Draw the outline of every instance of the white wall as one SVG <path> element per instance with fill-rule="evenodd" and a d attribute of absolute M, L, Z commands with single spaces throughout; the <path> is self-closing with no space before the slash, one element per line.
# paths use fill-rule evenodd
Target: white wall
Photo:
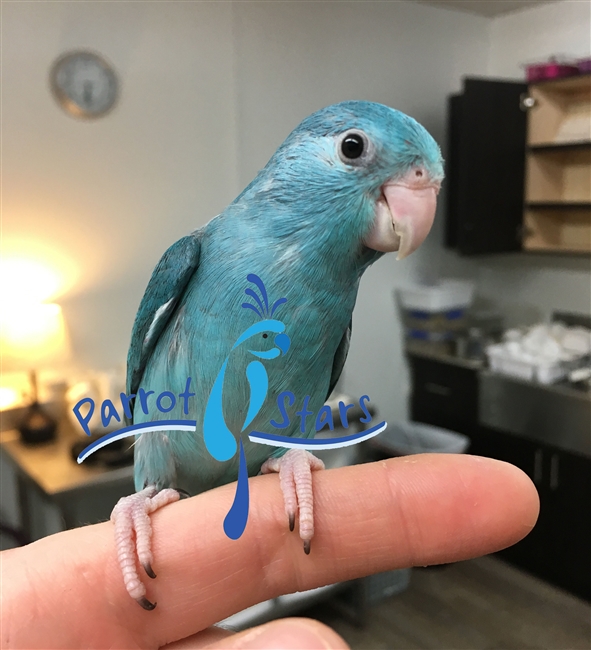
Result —
<path fill-rule="evenodd" d="M 491 75 L 520 78 L 524 77 L 524 64 L 547 60 L 551 55 L 564 56 L 575 59 L 587 57 L 591 54 L 591 3 L 586 0 L 565 0 L 499 16 L 490 22 L 490 53 L 488 71 Z"/>
<path fill-rule="evenodd" d="M 234 120 L 235 108 L 230 3 L 47 2 L 43 3 L 18 2 L 2 4 L 2 76 L 3 250 L 7 253 L 20 249 L 54 257 L 46 248 L 58 251 L 56 265 L 66 265 L 73 280 L 61 301 L 71 330 L 78 364 L 105 368 L 124 359 L 134 315 L 150 272 L 167 245 L 214 216 L 237 194 Z M 48 90 L 50 64 L 65 51 L 86 47 L 104 54 L 116 67 L 122 86 L 120 102 L 110 115 L 94 122 L 76 121 L 60 110 Z"/>
<path fill-rule="evenodd" d="M 415 116 L 439 137 L 443 136 L 444 102 L 447 93 L 460 86 L 459 78 L 463 74 L 483 74 L 486 69 L 486 39 L 487 19 L 406 2 L 249 2 L 234 3 L 234 42 L 236 58 L 239 167 L 241 184 L 247 183 L 266 161 L 292 128 L 306 115 L 326 105 L 346 99 L 366 99 L 386 103 Z"/>

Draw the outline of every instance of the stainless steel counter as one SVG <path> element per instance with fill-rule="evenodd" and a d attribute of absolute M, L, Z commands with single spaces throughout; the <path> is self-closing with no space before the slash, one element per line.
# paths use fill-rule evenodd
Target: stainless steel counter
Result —
<path fill-rule="evenodd" d="M 406 352 L 413 356 L 432 360 L 447 364 L 472 370 L 480 370 L 485 366 L 485 362 L 483 360 L 463 358 L 449 354 L 440 354 L 428 351 L 422 351 L 419 349 L 407 349 Z"/>
<path fill-rule="evenodd" d="M 407 354 L 443 364 L 474 371 L 478 378 L 478 420 L 481 425 L 550 445 L 591 458 L 591 392 L 566 384 L 544 385 L 492 372 L 487 369 L 484 361 L 465 359 L 450 355 L 408 349 Z"/>
<path fill-rule="evenodd" d="M 572 387 L 560 385 L 542 385 L 494 373 L 488 370 L 482 370 L 479 374 L 479 420 L 482 425 L 550 445 L 591 458 L 591 394 L 587 391 L 580 391 Z"/>

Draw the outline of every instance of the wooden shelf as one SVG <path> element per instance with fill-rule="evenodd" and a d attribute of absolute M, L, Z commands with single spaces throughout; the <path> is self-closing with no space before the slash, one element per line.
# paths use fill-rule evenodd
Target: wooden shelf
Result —
<path fill-rule="evenodd" d="M 591 204 L 588 204 L 590 214 L 586 214 L 578 209 L 567 209 L 562 205 L 560 210 L 553 207 L 543 208 L 538 205 L 535 211 L 529 207 L 524 216 L 525 233 L 523 243 L 524 250 L 542 252 L 585 253 L 591 253 Z"/>
<path fill-rule="evenodd" d="M 538 201 L 540 202 L 530 202 L 526 203 L 526 208 L 533 210 L 591 210 L 591 202 L 561 201 L 549 202 Z"/>
<path fill-rule="evenodd" d="M 585 74 L 575 75 L 558 79 L 550 79 L 528 84 L 531 89 L 539 89 L 545 92 L 550 92 L 558 94 L 568 94 L 577 93 L 584 91 L 591 92 L 591 74 L 587 73 Z"/>
<path fill-rule="evenodd" d="M 591 141 L 591 75 L 582 75 L 569 78 L 530 85 L 530 96 L 535 102 L 528 115 L 528 142 L 530 146 L 554 144 L 567 144 L 580 141 Z"/>
<path fill-rule="evenodd" d="M 584 207 L 591 202 L 591 147 L 559 148 L 550 150 L 546 149 L 542 151 L 536 149 L 528 151 L 526 166 L 526 178 L 525 199 L 527 204 L 555 204 L 559 207 L 565 205 L 576 207 Z"/>
<path fill-rule="evenodd" d="M 587 150 L 591 149 L 591 140 L 582 140 L 584 141 L 572 142 L 557 142 L 534 144 L 527 147 L 528 151 L 535 153 L 551 153 L 567 151 Z"/>

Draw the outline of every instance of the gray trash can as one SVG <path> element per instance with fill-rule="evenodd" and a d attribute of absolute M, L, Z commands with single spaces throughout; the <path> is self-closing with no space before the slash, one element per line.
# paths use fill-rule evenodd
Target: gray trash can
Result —
<path fill-rule="evenodd" d="M 388 424 L 387 430 L 370 440 L 372 446 L 392 456 L 401 456 L 422 453 L 465 453 L 471 440 L 466 436 L 437 427 L 413 422 L 396 421 Z M 387 597 L 404 591 L 409 585 L 411 577 L 411 569 L 401 569 L 364 578 L 366 604 L 373 604 Z"/>
<path fill-rule="evenodd" d="M 372 440 L 374 445 L 396 456 L 408 455 L 422 453 L 464 453 L 468 448 L 470 441 L 467 436 L 434 426 L 412 422 L 397 421 L 389 424 L 387 429 Z"/>

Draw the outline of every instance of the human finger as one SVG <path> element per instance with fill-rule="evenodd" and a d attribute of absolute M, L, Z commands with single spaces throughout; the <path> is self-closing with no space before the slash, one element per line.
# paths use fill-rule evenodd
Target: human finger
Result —
<path fill-rule="evenodd" d="M 20 550 L 23 560 L 36 571 L 41 602 L 39 609 L 45 613 L 36 627 L 25 629 L 28 647 L 46 647 L 55 627 L 63 627 L 63 611 L 70 611 L 67 639 L 62 638 L 60 647 L 77 647 L 88 636 L 90 619 L 104 648 L 122 638 L 141 647 L 158 647 L 188 636 L 251 605 L 277 596 L 396 568 L 454 561 L 493 552 L 520 540 L 534 526 L 538 510 L 537 492 L 528 477 L 512 465 L 479 457 L 427 454 L 315 473 L 314 482 L 316 529 L 311 556 L 304 555 L 298 536 L 289 532 L 276 474 L 250 480 L 251 510 L 245 533 L 237 540 L 231 540 L 223 533 L 222 522 L 233 500 L 234 484 L 168 506 L 153 516 L 153 549 L 158 579 L 149 583 L 150 597 L 159 603 L 154 612 L 145 612 L 126 594 L 116 557 L 112 526 L 108 523 L 55 535 Z M 22 582 L 12 596 L 12 604 L 31 596 Z M 59 610 L 46 606 L 60 600 Z"/>
<path fill-rule="evenodd" d="M 315 620 L 300 618 L 281 619 L 234 634 L 220 636 L 210 643 L 203 643 L 207 640 L 201 633 L 166 646 L 161 650 L 246 650 L 250 649 L 261 650 L 271 649 L 276 650 L 345 650 L 349 647 L 339 635 L 327 626 Z"/>

